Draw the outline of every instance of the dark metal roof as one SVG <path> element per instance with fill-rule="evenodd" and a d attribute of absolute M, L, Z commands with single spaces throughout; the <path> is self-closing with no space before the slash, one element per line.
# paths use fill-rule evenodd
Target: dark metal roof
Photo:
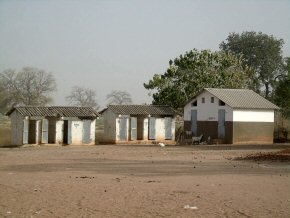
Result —
<path fill-rule="evenodd" d="M 269 101 L 255 92 L 251 90 L 247 89 L 227 89 L 209 88 L 205 88 L 205 89 L 196 95 L 189 101 L 187 103 L 194 99 L 204 91 L 207 91 L 219 99 L 224 102 L 229 106 L 233 108 L 248 109 L 279 109 L 279 107 Z"/>
<path fill-rule="evenodd" d="M 35 116 L 56 117 L 96 117 L 100 115 L 91 107 L 75 107 L 67 106 L 69 107 L 57 106 L 40 107 L 38 106 L 19 106 L 13 108 L 5 114 L 9 116 L 14 110 L 17 110 L 21 115 L 26 116 Z"/>
<path fill-rule="evenodd" d="M 168 106 L 160 105 L 109 105 L 108 108 L 105 109 L 100 112 L 101 113 L 108 109 L 112 110 L 115 114 L 126 115 L 167 115 L 171 116 L 180 115 L 180 113 L 179 113 L 172 108 Z"/>

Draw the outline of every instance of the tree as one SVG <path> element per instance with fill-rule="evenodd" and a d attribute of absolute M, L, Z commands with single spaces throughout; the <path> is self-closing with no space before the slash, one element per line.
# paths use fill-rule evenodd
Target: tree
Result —
<path fill-rule="evenodd" d="M 245 65 L 242 57 L 237 58 L 236 56 L 222 51 L 218 52 L 213 52 L 209 50 L 203 50 L 199 51 L 194 49 L 174 59 L 169 61 L 169 67 L 163 75 L 155 74 L 151 80 L 146 84 L 144 82 L 144 87 L 148 90 L 153 90 L 153 104 L 165 104 L 177 109 L 182 107 L 185 102 L 194 94 L 206 87 L 225 88 L 244 88 L 249 86 L 249 79 L 252 75 L 253 71 Z"/>
<path fill-rule="evenodd" d="M 255 70 L 255 76 L 253 77 L 253 81 L 254 87 L 251 87 L 257 92 L 259 92 L 269 99 L 271 95 L 274 90 L 281 73 L 281 68 L 283 64 L 282 49 L 284 42 L 282 39 L 278 39 L 270 35 L 264 34 L 260 32 L 259 33 L 253 32 L 243 32 L 242 34 L 234 33 L 230 33 L 227 39 L 220 44 L 220 48 L 225 51 L 233 53 L 239 57 L 242 55 L 245 59 L 247 65 Z"/>
<path fill-rule="evenodd" d="M 289 56 L 286 60 L 285 71 L 286 69 L 286 75 L 279 81 L 276 89 L 275 92 L 274 102 L 281 108 L 282 115 L 287 118 L 290 118 L 290 60 Z"/>
<path fill-rule="evenodd" d="M 72 105 L 77 106 L 83 106 L 92 107 L 97 110 L 98 108 L 99 110 L 99 106 L 96 99 L 96 93 L 94 90 L 87 88 L 76 86 L 74 86 L 71 91 L 70 95 L 66 96 L 66 100 Z"/>
<path fill-rule="evenodd" d="M 24 67 L 21 71 L 17 72 L 18 71 L 10 69 L 3 71 L 0 75 L 0 95 L 2 95 L 0 104 L 3 110 L 15 105 L 35 105 L 33 106 L 45 105 L 53 101 L 49 94 L 56 90 L 56 82 L 52 73 L 48 73 L 43 70 L 31 67 Z"/>
<path fill-rule="evenodd" d="M 106 96 L 107 102 L 108 100 L 108 105 L 112 104 L 121 105 L 128 104 L 132 104 L 132 101 L 131 96 L 128 92 L 124 91 L 120 91 L 114 90 Z"/>

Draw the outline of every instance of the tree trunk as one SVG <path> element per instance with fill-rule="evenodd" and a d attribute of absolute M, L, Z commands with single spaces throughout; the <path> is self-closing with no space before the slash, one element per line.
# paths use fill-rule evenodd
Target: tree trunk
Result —
<path fill-rule="evenodd" d="M 268 99 L 269 98 L 270 90 L 269 82 L 265 82 L 265 98 Z"/>

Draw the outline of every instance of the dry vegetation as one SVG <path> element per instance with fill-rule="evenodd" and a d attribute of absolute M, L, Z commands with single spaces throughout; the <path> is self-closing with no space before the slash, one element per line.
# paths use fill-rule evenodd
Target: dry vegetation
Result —
<path fill-rule="evenodd" d="M 262 161 L 277 161 L 286 162 L 290 162 L 290 149 L 287 149 L 283 150 L 275 152 L 261 152 L 253 154 L 250 154 L 243 157 L 238 157 L 234 159 L 238 160 L 245 160 Z"/>

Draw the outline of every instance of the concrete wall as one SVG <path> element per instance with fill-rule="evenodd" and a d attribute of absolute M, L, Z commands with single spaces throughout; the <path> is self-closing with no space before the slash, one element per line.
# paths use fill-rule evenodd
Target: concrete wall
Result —
<path fill-rule="evenodd" d="M 23 145 L 23 121 L 25 118 L 19 112 L 15 110 L 10 116 L 11 122 L 11 144 L 16 145 Z M 48 120 L 49 129 L 48 127 L 48 143 L 63 144 L 63 136 L 64 120 L 59 120 L 51 116 Z M 28 135 L 29 143 L 35 144 L 41 144 L 42 140 L 42 120 L 45 117 L 32 117 L 28 119 L 30 130 Z M 63 118 L 66 119 L 72 120 L 72 126 L 71 130 L 72 142 L 71 144 L 79 145 L 83 144 L 82 140 L 83 134 L 83 121 L 76 118 Z M 90 145 L 95 143 L 95 120 L 92 120 L 91 123 L 90 135 L 91 141 Z"/>
<path fill-rule="evenodd" d="M 56 129 L 55 130 L 55 143 L 58 144 L 63 144 L 63 129 L 64 121 L 62 120 L 57 120 L 55 124 Z"/>
<path fill-rule="evenodd" d="M 219 99 L 213 96 L 213 95 L 206 91 L 204 91 L 195 99 L 192 100 L 184 106 L 184 121 L 191 121 L 191 110 L 197 110 L 197 120 L 200 121 L 218 121 L 218 110 L 221 109 L 225 109 L 225 120 L 228 121 L 233 121 L 233 109 L 227 105 L 223 106 L 219 106 Z M 193 101 L 197 101 L 197 106 L 192 106 Z M 214 103 L 211 103 L 211 97 L 215 98 L 214 99 Z M 202 103 L 202 98 L 205 98 L 205 103 Z"/>
<path fill-rule="evenodd" d="M 147 116 L 145 119 L 144 117 L 143 130 L 143 140 L 148 140 L 149 134 L 149 119 Z"/>
<path fill-rule="evenodd" d="M 104 124 L 104 142 L 109 143 L 115 143 L 116 139 L 116 121 L 117 115 L 114 113 L 109 109 L 105 110 L 102 115 L 103 116 Z"/>
<path fill-rule="evenodd" d="M 273 143 L 274 131 L 274 110 L 247 110 L 235 109 L 233 112 L 233 144 L 243 144 L 248 143 L 255 144 L 267 144 Z"/>
<path fill-rule="evenodd" d="M 126 119 L 127 131 L 126 129 L 127 133 L 127 137 L 126 141 L 129 141 L 130 139 L 130 116 L 128 115 L 121 115 L 117 117 L 115 122 L 116 128 L 116 139 L 117 143 L 118 141 L 122 141 L 120 139 L 120 120 L 125 118 Z"/>
<path fill-rule="evenodd" d="M 74 145 L 79 145 L 83 144 L 82 138 L 83 136 L 83 122 L 81 121 L 72 121 L 71 130 L 71 144 Z"/>
<path fill-rule="evenodd" d="M 109 143 L 116 143 L 121 142 L 120 139 L 120 119 L 128 118 L 127 119 L 127 138 L 126 142 L 131 140 L 130 134 L 131 136 L 130 117 L 129 115 L 117 115 L 108 109 L 104 111 L 102 115 L 104 119 L 104 142 Z M 146 116 L 138 116 L 137 119 L 137 141 L 140 140 L 145 142 L 148 141 L 153 141 L 148 139 L 149 131 L 149 118 Z M 165 140 L 165 125 L 164 118 L 162 117 L 156 117 L 156 139 L 154 140 Z M 175 120 L 176 119 L 172 118 L 172 126 L 171 130 L 172 134 L 172 140 L 176 139 L 175 138 Z"/>
<path fill-rule="evenodd" d="M 184 106 L 184 130 L 191 131 L 191 110 L 197 110 L 197 135 L 199 136 L 203 133 L 203 140 L 207 140 L 209 138 L 214 139 L 218 138 L 218 113 L 219 109 L 225 109 L 225 139 L 226 143 L 232 143 L 232 131 L 231 124 L 233 120 L 233 109 L 227 105 L 219 105 L 219 99 L 207 91 L 203 91 L 201 94 Z M 193 106 L 192 103 L 197 100 L 197 106 Z M 211 98 L 213 98 L 215 102 L 211 103 Z M 206 101 L 202 104 L 202 98 Z"/>
<path fill-rule="evenodd" d="M 91 123 L 90 135 L 91 143 L 88 144 L 90 145 L 94 145 L 95 144 L 96 130 L 96 120 L 92 120 Z"/>
<path fill-rule="evenodd" d="M 234 122 L 233 125 L 233 144 L 272 144 L 273 142 L 274 128 L 274 123 L 270 122 Z"/>
<path fill-rule="evenodd" d="M 246 109 L 235 109 L 233 112 L 233 121 L 236 122 L 274 122 L 274 110 L 258 110 L 250 109 L 252 110 Z"/>
<path fill-rule="evenodd" d="M 156 131 L 156 140 L 165 140 L 165 118 L 156 118 L 156 127 L 155 125 Z M 175 138 L 175 120 L 176 119 L 172 118 L 171 127 L 171 133 L 172 137 L 171 140 L 174 140 Z"/>
<path fill-rule="evenodd" d="M 156 132 L 156 136 L 155 140 L 160 141 L 165 140 L 165 122 L 163 117 L 156 117 L 155 128 Z M 143 141 L 153 141 L 148 139 L 149 125 L 149 119 L 147 116 L 146 118 L 142 117 L 143 123 Z M 128 116 L 121 116 L 123 117 L 127 117 L 127 130 L 128 134 L 127 141 L 131 140 L 130 139 L 130 130 L 131 132 L 130 125 L 130 117 Z M 172 140 L 176 139 L 175 138 L 175 120 L 176 119 L 172 118 L 171 131 L 172 136 Z M 118 143 L 119 139 L 119 118 L 116 118 L 116 140 Z M 139 125 L 140 127 L 140 122 Z M 138 128 L 137 131 L 138 133 Z"/>
<path fill-rule="evenodd" d="M 225 143 L 232 143 L 236 144 L 245 143 L 273 143 L 274 110 L 267 110 L 255 109 L 251 110 L 245 109 L 233 109 L 227 105 L 221 106 L 219 104 L 219 99 L 215 97 L 208 92 L 204 90 L 197 98 L 190 101 L 184 108 L 184 129 L 190 131 L 191 129 L 191 110 L 197 110 L 197 135 L 203 134 L 204 136 L 203 140 L 206 140 L 210 135 L 211 139 L 218 138 L 218 109 L 225 109 Z M 197 106 L 193 106 L 192 103 L 197 100 Z M 214 103 L 211 102 L 211 97 L 215 98 L 214 99 Z M 204 98 L 206 102 L 202 103 L 202 98 Z"/>
<path fill-rule="evenodd" d="M 11 122 L 11 144 L 14 145 L 22 145 L 23 143 L 23 121 L 24 117 L 22 117 L 22 116 L 19 112 L 15 110 L 10 116 Z"/>
<path fill-rule="evenodd" d="M 156 140 L 165 140 L 165 127 L 164 118 L 156 118 L 155 128 L 156 130 Z"/>

